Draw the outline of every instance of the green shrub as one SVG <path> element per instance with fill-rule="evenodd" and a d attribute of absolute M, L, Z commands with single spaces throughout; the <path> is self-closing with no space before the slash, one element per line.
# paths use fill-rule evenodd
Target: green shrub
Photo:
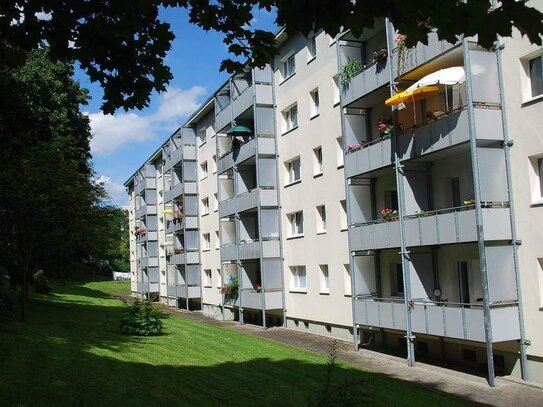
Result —
<path fill-rule="evenodd" d="M 165 316 L 162 311 L 147 301 L 137 301 L 128 304 L 124 312 L 121 322 L 121 332 L 124 334 L 140 336 L 157 336 L 162 334 L 163 326 L 162 318 Z"/>
<path fill-rule="evenodd" d="M 20 294 L 15 291 L 10 285 L 7 278 L 0 276 L 0 321 L 11 321 L 15 319 L 18 312 L 18 308 L 19 304 L 18 299 Z"/>
<path fill-rule="evenodd" d="M 38 293 L 44 294 L 48 294 L 52 291 L 51 290 L 49 283 L 45 276 L 43 271 L 42 270 L 38 270 L 33 276 L 32 286 L 34 287 L 34 291 Z"/>

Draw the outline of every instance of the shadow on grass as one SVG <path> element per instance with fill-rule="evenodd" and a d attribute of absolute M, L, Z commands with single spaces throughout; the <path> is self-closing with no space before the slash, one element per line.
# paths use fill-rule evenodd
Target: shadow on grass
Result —
<path fill-rule="evenodd" d="M 31 303 L 30 316 L 28 323 L 15 323 L 0 331 L 0 390 L 3 405 L 33 406 L 37 405 L 148 406 L 160 405 L 283 406 L 304 406 L 320 390 L 326 369 L 325 358 L 299 353 L 273 344 L 275 355 L 263 355 L 261 350 L 272 346 L 254 338 L 250 338 L 250 345 L 245 344 L 243 336 L 217 328 L 188 322 L 168 324 L 167 337 L 141 338 L 120 335 L 118 322 L 123 309 L 117 302 L 102 292 L 81 285 L 69 286 L 48 298 L 39 297 Z M 334 374 L 334 383 L 350 380 L 364 385 L 364 396 L 360 395 L 360 405 L 388 406 L 392 405 L 417 406 L 428 403 L 441 406 L 456 405 L 460 406 L 468 403 L 412 384 L 392 379 L 382 375 L 338 365 Z M 98 304 L 88 304 L 82 299 L 67 300 L 64 294 L 104 300 Z M 191 345 L 204 340 L 209 341 L 200 354 L 195 354 Z M 221 344 L 221 333 L 231 341 L 229 345 Z M 218 340 L 210 341 L 216 334 Z"/>

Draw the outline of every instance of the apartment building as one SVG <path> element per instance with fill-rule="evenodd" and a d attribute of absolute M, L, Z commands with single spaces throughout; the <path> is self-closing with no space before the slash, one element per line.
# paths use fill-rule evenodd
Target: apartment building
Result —
<path fill-rule="evenodd" d="M 277 126 L 283 255 L 283 269 L 285 288 L 286 326 L 348 339 L 352 338 L 351 290 L 347 230 L 347 220 L 343 168 L 343 144 L 342 139 L 337 54 L 335 41 L 321 31 L 306 38 L 300 35 L 289 39 L 285 32 L 278 34 L 279 52 L 273 63 L 276 104 L 275 114 Z"/>
<path fill-rule="evenodd" d="M 418 360 L 435 360 L 487 374 L 492 386 L 496 375 L 510 374 L 543 383 L 543 339 L 541 333 L 543 301 L 543 257 L 539 245 L 543 224 L 538 214 L 543 197 L 540 173 L 543 160 L 541 105 L 543 98 L 542 47 L 533 46 L 517 35 L 492 50 L 481 49 L 470 37 L 449 45 L 431 33 L 428 44 L 406 49 L 403 37 L 384 19 L 358 37 L 346 32 L 334 39 L 319 31 L 308 38 L 277 33 L 278 53 L 267 67 L 232 76 L 127 181 L 130 208 L 132 292 L 140 297 L 155 299 L 179 308 L 202 311 L 207 316 L 270 327 L 276 325 L 352 340 L 355 348 L 385 349 L 405 356 L 410 366 Z"/>

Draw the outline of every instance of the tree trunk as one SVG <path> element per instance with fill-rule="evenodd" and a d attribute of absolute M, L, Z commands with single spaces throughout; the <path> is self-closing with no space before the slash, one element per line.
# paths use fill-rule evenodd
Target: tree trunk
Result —
<path fill-rule="evenodd" d="M 20 317 L 22 322 L 25 322 L 27 317 L 27 310 L 28 288 L 28 282 L 27 269 L 23 267 L 22 273 L 23 271 L 22 282 L 21 290 L 20 313 Z"/>

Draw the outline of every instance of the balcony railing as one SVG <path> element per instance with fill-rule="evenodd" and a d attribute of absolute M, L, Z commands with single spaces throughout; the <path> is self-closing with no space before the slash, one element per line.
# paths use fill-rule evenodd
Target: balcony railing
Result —
<path fill-rule="evenodd" d="M 215 121 L 215 130 L 218 132 L 222 131 L 225 127 L 231 123 L 232 119 L 232 104 L 230 103 L 217 113 L 216 112 Z"/>
<path fill-rule="evenodd" d="M 413 332 L 444 337 L 481 342 L 485 341 L 483 306 L 482 303 L 469 303 L 435 302 L 417 299 L 410 301 L 412 328 Z M 357 324 L 406 331 L 405 310 L 404 299 L 394 298 L 355 297 L 355 320 Z M 490 303 L 490 309 L 492 325 L 493 341 L 497 342 L 520 339 L 520 334 L 518 316 L 518 302 L 513 301 Z"/>
<path fill-rule="evenodd" d="M 343 105 L 346 106 L 367 94 L 368 94 L 389 82 L 389 70 L 390 58 L 387 58 L 385 61 L 375 62 L 365 66 L 358 74 L 350 79 L 350 81 L 342 84 L 342 89 Z"/>
<path fill-rule="evenodd" d="M 390 137 L 379 138 L 360 145 L 351 145 L 345 154 L 345 158 L 344 162 L 345 166 L 345 176 L 349 178 L 360 174 L 367 173 L 392 164 L 394 159 L 393 156 L 392 141 Z"/>
<path fill-rule="evenodd" d="M 257 309 L 262 310 L 263 306 L 262 301 L 264 296 L 265 305 L 265 309 L 269 310 L 274 309 L 283 309 L 282 296 L 282 289 L 268 289 L 264 290 L 246 289 L 242 289 L 240 296 L 241 302 L 241 306 L 245 308 Z"/>
<path fill-rule="evenodd" d="M 458 207 L 429 211 L 422 211 L 417 214 L 404 216 L 407 246 L 419 246 L 469 242 L 477 240 L 477 234 L 475 218 L 475 205 L 467 205 Z M 511 233 L 509 211 L 509 204 L 505 202 L 482 202 L 484 240 L 511 240 Z"/>

